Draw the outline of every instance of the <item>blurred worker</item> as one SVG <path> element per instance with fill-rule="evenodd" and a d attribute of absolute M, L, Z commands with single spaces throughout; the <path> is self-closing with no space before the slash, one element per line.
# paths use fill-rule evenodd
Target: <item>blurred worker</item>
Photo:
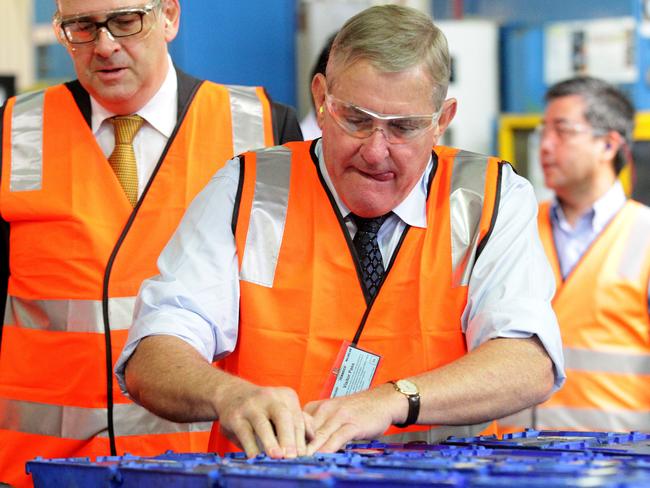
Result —
<path fill-rule="evenodd" d="M 0 211 L 10 234 L 9 256 L 3 256 L 3 275 L 10 271 L 0 368 L 0 480 L 20 485 L 24 480 L 24 461 L 37 456 L 60 457 L 106 455 L 113 453 L 156 454 L 166 450 L 197 450 L 206 448 L 210 425 L 174 424 L 154 416 L 113 389 L 112 365 L 126 338 L 135 297 L 143 279 L 156 273 L 155 261 L 177 225 L 187 205 L 225 160 L 244 150 L 301 138 L 294 111 L 271 103 L 261 88 L 231 88 L 197 80 L 173 68 L 166 45 L 178 34 L 180 11 L 179 0 L 58 0 L 53 27 L 72 59 L 79 80 L 9 100 L 4 108 Z"/>
<path fill-rule="evenodd" d="M 368 8 L 348 21 L 334 40 L 326 73 L 315 76 L 311 87 L 324 138 L 248 153 L 231 161 L 196 198 L 159 261 L 160 276 L 145 282 L 139 293 L 135 322 L 116 370 L 136 401 L 165 417 L 179 421 L 218 419 L 209 448 L 228 449 L 224 435 L 253 456 L 260 448 L 275 458 L 338 449 L 351 440 L 401 433 L 392 440 L 421 439 L 432 441 L 454 432 L 469 434 L 484 429 L 488 421 L 544 400 L 564 380 L 559 331 L 550 303 L 554 290 L 552 274 L 538 237 L 535 218 L 537 207 L 531 186 L 499 159 L 435 145 L 455 115 L 456 100 L 445 100 L 451 70 L 446 38 L 424 13 L 406 7 L 387 5 Z M 219 370 L 210 362 L 221 359 Z"/>
<path fill-rule="evenodd" d="M 589 77 L 578 77 L 561 82 L 551 87 L 546 95 L 547 106 L 541 128 L 541 162 L 546 185 L 556 193 L 555 200 L 541 204 L 539 216 L 540 236 L 555 272 L 557 288 L 553 303 L 561 329 L 567 370 L 567 381 L 563 389 L 537 408 L 503 419 L 500 423 L 504 430 L 518 429 L 524 426 L 542 429 L 619 431 L 650 431 L 650 322 L 648 313 L 650 269 L 650 209 L 637 202 L 628 200 L 617 176 L 630 158 L 635 109 L 622 93 L 604 81 Z"/>
<path fill-rule="evenodd" d="M 300 121 L 301 130 L 305 140 L 309 140 L 317 138 L 321 136 L 321 130 L 318 124 L 315 109 L 312 104 L 310 109 L 306 116 Z M 332 34 L 327 40 L 320 52 L 317 60 L 312 70 L 310 80 L 313 80 L 314 76 L 319 73 L 324 75 L 328 61 L 330 49 L 336 34 Z"/>

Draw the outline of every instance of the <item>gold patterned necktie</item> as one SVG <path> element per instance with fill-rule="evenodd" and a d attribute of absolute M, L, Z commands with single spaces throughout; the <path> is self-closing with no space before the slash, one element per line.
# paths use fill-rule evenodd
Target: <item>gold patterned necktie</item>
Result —
<path fill-rule="evenodd" d="M 144 121 L 139 115 L 130 115 L 128 116 L 117 116 L 110 119 L 114 127 L 115 141 L 115 147 L 109 158 L 109 162 L 119 181 L 129 201 L 133 207 L 136 205 L 138 197 L 138 175 L 135 154 L 133 146 L 133 140 L 136 134 L 141 127 Z"/>

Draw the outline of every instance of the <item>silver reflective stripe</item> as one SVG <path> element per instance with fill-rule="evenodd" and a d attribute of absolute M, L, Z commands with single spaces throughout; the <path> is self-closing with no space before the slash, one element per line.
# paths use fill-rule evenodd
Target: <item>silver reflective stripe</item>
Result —
<path fill-rule="evenodd" d="M 103 408 L 86 408 L 54 405 L 14 400 L 0 399 L 0 428 L 26 433 L 79 440 L 89 439 L 95 436 L 108 437 L 107 420 L 107 410 Z M 120 436 L 176 433 L 189 432 L 206 432 L 211 430 L 212 422 L 178 424 L 160 418 L 134 403 L 114 405 L 114 413 L 115 435 Z"/>
<path fill-rule="evenodd" d="M 533 428 L 533 408 L 529 408 L 524 410 L 497 420 L 498 424 L 499 424 L 505 427 L 516 427 L 521 429 L 528 428 Z"/>
<path fill-rule="evenodd" d="M 530 408 L 498 420 L 498 423 L 504 427 L 519 428 L 533 428 L 539 430 L 565 429 L 578 430 L 621 431 L 628 431 L 632 430 L 650 432 L 650 411 L 638 412 L 626 410 L 605 410 L 581 408 L 538 406 L 534 408 Z M 533 410 L 536 414 L 533 420 Z"/>
<path fill-rule="evenodd" d="M 210 432 L 212 427 L 212 422 L 182 423 L 176 423 L 163 419 L 134 403 L 114 405 L 115 431 L 117 436 L 140 435 L 144 435 L 152 433 L 160 434 L 190 432 Z"/>
<path fill-rule="evenodd" d="M 287 210 L 291 169 L 291 151 L 286 148 L 280 146 L 266 149 L 257 152 L 256 181 L 249 225 L 239 279 L 268 287 L 272 287 L 285 226 Z"/>
<path fill-rule="evenodd" d="M 405 443 L 417 441 L 425 442 L 430 444 L 434 444 L 446 440 L 449 436 L 464 437 L 473 437 L 478 435 L 490 426 L 491 422 L 462 426 L 439 426 L 426 431 L 420 431 L 406 432 L 398 434 L 388 435 L 380 437 L 380 441 L 390 443 Z"/>
<path fill-rule="evenodd" d="M 485 181 L 486 177 L 487 157 L 474 153 L 461 151 L 455 156 L 450 192 L 451 243 L 452 257 L 452 287 L 464 286 L 468 284 L 476 255 L 479 237 L 479 228 L 483 206 Z"/>
<path fill-rule="evenodd" d="M 626 245 L 621 257 L 621 261 L 619 265 L 619 275 L 629 280 L 636 281 L 643 268 L 643 262 L 646 258 L 648 249 L 650 245 L 650 209 L 643 207 L 637 207 L 636 217 L 634 222 L 631 227 L 630 235 L 626 239 Z"/>
<path fill-rule="evenodd" d="M 102 306 L 102 301 L 86 300 L 28 300 L 8 295 L 5 313 L 5 325 L 12 325 L 25 328 L 64 332 L 81 332 L 104 333 Z M 126 330 L 131 326 L 135 297 L 109 298 L 109 314 L 111 330 Z"/>
<path fill-rule="evenodd" d="M 650 375 L 650 355 L 646 354 L 629 354 L 588 350 L 564 347 L 565 368 L 582 371 L 621 374 L 646 375 Z"/>
<path fill-rule="evenodd" d="M 625 432 L 634 431 L 650 432 L 650 411 L 639 412 L 626 410 L 605 410 L 578 408 L 554 407 L 537 407 L 536 429 L 561 429 L 569 427 L 574 430 L 589 430 Z"/>
<path fill-rule="evenodd" d="M 238 86 L 228 85 L 230 100 L 232 122 L 234 155 L 237 155 L 250 150 L 265 147 L 264 128 L 264 119 L 262 103 L 257 95 L 255 87 Z"/>
<path fill-rule="evenodd" d="M 6 325 L 12 325 L 15 323 L 15 319 L 13 317 L 12 312 L 10 312 L 10 307 L 9 303 L 12 297 L 8 295 L 6 298 L 5 303 L 5 310 L 3 318 L 3 324 Z"/>
<path fill-rule="evenodd" d="M 43 156 L 43 133 L 44 91 L 17 96 L 13 110 L 11 128 L 11 150 L 10 191 L 15 192 L 35 190 L 40 190 L 42 186 Z"/>

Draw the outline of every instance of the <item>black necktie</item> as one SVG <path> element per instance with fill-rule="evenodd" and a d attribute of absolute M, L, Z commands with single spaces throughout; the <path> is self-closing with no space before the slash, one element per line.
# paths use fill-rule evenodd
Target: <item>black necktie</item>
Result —
<path fill-rule="evenodd" d="M 388 214 L 373 218 L 365 218 L 350 214 L 357 227 L 357 231 L 353 239 L 353 243 L 357 252 L 361 269 L 364 284 L 371 298 L 374 297 L 383 278 L 385 272 L 382 258 L 377 239 L 377 234 L 381 226 L 388 216 Z"/>

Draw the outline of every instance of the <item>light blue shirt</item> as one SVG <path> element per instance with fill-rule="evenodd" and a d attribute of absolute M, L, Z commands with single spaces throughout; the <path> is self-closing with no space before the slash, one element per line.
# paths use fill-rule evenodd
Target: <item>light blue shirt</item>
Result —
<path fill-rule="evenodd" d="M 573 227 L 569 224 L 556 196 L 551 206 L 550 213 L 554 242 L 562 276 L 565 280 L 588 249 L 599 235 L 624 206 L 627 200 L 625 192 L 619 179 L 601 198 L 594 203 L 592 208 L 580 217 Z M 648 307 L 650 312 L 650 281 L 648 291 Z"/>
<path fill-rule="evenodd" d="M 568 222 L 557 198 L 552 203 L 550 213 L 554 240 L 562 277 L 566 278 L 570 273 L 588 248 L 626 203 L 626 198 L 621 182 L 617 181 L 605 194 L 594 203 L 592 208 L 580 217 L 573 227 Z"/>
<path fill-rule="evenodd" d="M 233 351 L 237 342 L 239 309 L 239 273 L 235 242 L 231 227 L 231 222 L 239 180 L 239 161 L 236 157 L 214 176 L 206 187 L 193 201 L 175 233 L 158 260 L 160 275 L 145 281 L 141 287 L 129 336 L 115 369 L 121 388 L 125 391 L 123 373 L 125 364 L 140 340 L 148 335 L 172 335 L 189 343 L 208 361 L 218 360 Z M 502 174 L 500 201 L 493 232 L 474 267 L 469 282 L 468 301 L 461 320 L 469 351 L 494 338 L 526 338 L 537 335 L 555 365 L 555 388 L 559 388 L 565 379 L 561 340 L 557 320 L 550 303 L 555 290 L 554 278 L 539 239 L 537 227 L 537 204 L 531 185 L 506 166 Z M 384 261 L 388 262 L 398 243 L 405 226 L 425 227 L 427 223 L 426 208 L 427 185 L 432 166 L 431 160 L 420 180 L 405 199 L 393 211 L 393 215 L 382 224 L 378 238 Z M 349 212 L 335 191 L 325 166 L 319 141 L 316 148 L 320 169 L 342 215 L 347 216 Z M 355 231 L 354 225 L 348 218 L 347 225 L 352 237 Z"/>

